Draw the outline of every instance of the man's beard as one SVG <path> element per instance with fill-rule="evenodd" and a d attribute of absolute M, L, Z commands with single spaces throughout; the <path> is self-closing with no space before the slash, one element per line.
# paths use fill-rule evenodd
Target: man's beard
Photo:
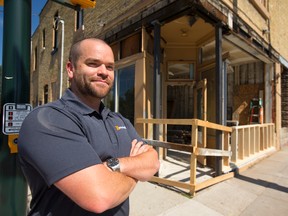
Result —
<path fill-rule="evenodd" d="M 110 86 L 104 89 L 105 88 L 98 87 L 98 90 L 93 87 L 93 86 L 87 77 L 83 76 L 79 77 L 77 77 L 75 81 L 76 81 L 76 85 L 80 93 L 87 96 L 90 96 L 96 98 L 102 99 L 107 96 L 107 95 L 110 91 L 112 87 L 113 86 Z"/>

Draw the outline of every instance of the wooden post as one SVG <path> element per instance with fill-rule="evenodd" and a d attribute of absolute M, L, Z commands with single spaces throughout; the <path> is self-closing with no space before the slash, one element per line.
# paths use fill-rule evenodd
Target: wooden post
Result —
<path fill-rule="evenodd" d="M 198 139 L 198 126 L 194 124 L 193 122 L 191 131 L 192 139 L 191 137 L 192 143 L 191 142 L 192 148 L 191 157 L 190 166 L 190 182 L 191 186 L 195 186 L 196 184 L 197 166 L 197 158 L 196 151 Z M 190 191 L 190 192 L 192 195 L 196 192 L 191 190 Z M 192 190 L 192 187 L 191 188 Z"/>
<path fill-rule="evenodd" d="M 238 139 L 239 137 L 238 142 L 238 153 L 239 159 L 244 159 L 244 130 L 242 127 L 240 130 L 239 128 L 238 135 Z"/>
<path fill-rule="evenodd" d="M 231 135 L 231 148 L 232 154 L 231 161 L 235 163 L 237 163 L 238 155 L 238 131 L 237 127 L 233 127 L 233 129 Z"/>
<path fill-rule="evenodd" d="M 249 157 L 250 153 L 250 132 L 249 128 L 244 128 L 243 130 L 244 134 L 243 132 L 244 138 L 243 136 L 244 140 L 243 146 L 244 150 L 244 157 Z"/>

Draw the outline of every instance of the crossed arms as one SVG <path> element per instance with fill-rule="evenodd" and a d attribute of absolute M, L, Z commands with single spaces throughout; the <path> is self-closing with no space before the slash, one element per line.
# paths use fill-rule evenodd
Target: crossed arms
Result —
<path fill-rule="evenodd" d="M 112 172 L 110 168 L 107 167 L 105 163 L 88 167 L 63 178 L 54 184 L 58 188 L 76 203 L 83 208 L 91 212 L 100 213 L 112 208 L 120 204 L 125 200 L 126 200 L 136 185 L 137 181 L 148 181 L 159 169 L 160 164 L 158 158 L 158 154 L 151 146 L 145 145 L 141 141 L 133 140 L 131 144 L 132 145 L 129 157 L 119 158 L 121 168 L 120 172 Z"/>

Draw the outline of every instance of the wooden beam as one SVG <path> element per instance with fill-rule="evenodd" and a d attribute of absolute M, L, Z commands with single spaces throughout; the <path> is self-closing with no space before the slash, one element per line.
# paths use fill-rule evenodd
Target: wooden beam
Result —
<path fill-rule="evenodd" d="M 191 145 L 188 145 L 175 143 L 163 141 L 153 140 L 143 139 L 146 143 L 155 147 L 160 147 L 164 148 L 171 149 L 179 150 L 192 153 L 193 151 L 193 149 Z"/>
<path fill-rule="evenodd" d="M 202 148 L 196 148 L 195 153 L 198 157 L 198 155 L 205 156 L 215 156 L 226 157 L 230 157 L 232 154 L 232 152 L 230 151 L 214 149 Z"/>
<path fill-rule="evenodd" d="M 135 122 L 138 123 L 145 123 L 158 124 L 177 125 L 186 125 L 199 126 L 206 127 L 211 129 L 220 130 L 227 132 L 232 132 L 232 128 L 230 127 L 224 126 L 219 124 L 213 123 L 210 122 L 197 119 L 148 119 L 136 118 Z"/>
<path fill-rule="evenodd" d="M 231 173 L 223 174 L 223 175 L 212 178 L 205 181 L 197 184 L 195 188 L 195 191 L 199 191 L 200 190 L 208 187 L 218 183 L 226 180 L 230 178 L 233 178 L 235 176 L 234 172 L 229 172 Z"/>
<path fill-rule="evenodd" d="M 148 181 L 152 182 L 156 182 L 162 184 L 168 185 L 170 186 L 182 188 L 190 190 L 195 188 L 195 186 L 188 183 L 176 181 L 177 180 L 171 180 L 158 177 L 154 176 Z"/>

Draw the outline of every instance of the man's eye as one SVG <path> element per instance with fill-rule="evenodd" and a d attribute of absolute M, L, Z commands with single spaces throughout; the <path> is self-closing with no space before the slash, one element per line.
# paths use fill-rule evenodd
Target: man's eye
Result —
<path fill-rule="evenodd" d="M 94 68 L 101 66 L 99 64 L 95 63 L 88 63 L 87 65 L 90 67 L 96 67 Z"/>
<path fill-rule="evenodd" d="M 114 69 L 114 67 L 112 66 L 106 66 L 106 69 L 110 71 L 113 71 Z"/>

